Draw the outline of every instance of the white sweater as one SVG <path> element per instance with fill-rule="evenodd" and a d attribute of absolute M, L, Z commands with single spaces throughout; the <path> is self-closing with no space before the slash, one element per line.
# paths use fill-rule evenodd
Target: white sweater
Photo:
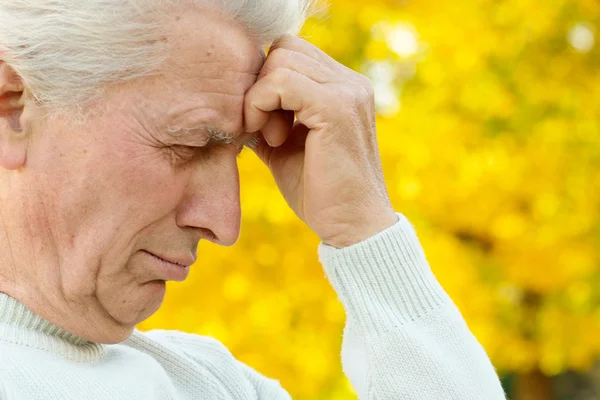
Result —
<path fill-rule="evenodd" d="M 413 228 L 401 215 L 400 221 L 389 229 L 363 242 L 344 249 L 320 245 L 320 258 L 329 279 L 345 308 L 347 316 L 342 349 L 343 369 L 361 400 L 505 400 L 504 394 L 494 369 L 484 351 L 469 330 L 460 314 L 431 272 Z M 266 377 L 235 359 L 221 343 L 212 338 L 171 331 L 134 332 L 125 342 L 115 345 L 101 345 L 70 334 L 35 315 L 22 304 L 4 294 L 0 294 L 0 399 L 121 400 L 148 399 L 282 400 L 291 398 L 277 381 Z"/>

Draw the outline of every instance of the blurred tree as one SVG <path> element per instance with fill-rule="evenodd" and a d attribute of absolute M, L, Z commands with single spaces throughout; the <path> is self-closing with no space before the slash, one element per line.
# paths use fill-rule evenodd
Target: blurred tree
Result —
<path fill-rule="evenodd" d="M 587 370 L 600 353 L 600 270 L 599 265 L 600 211 L 600 52 L 594 38 L 600 18 L 600 4 L 595 0 L 554 0 L 546 3 L 529 0 L 414 0 L 333 0 L 328 10 L 309 21 L 303 35 L 343 63 L 370 76 L 375 87 L 380 115 L 378 123 L 382 157 L 393 204 L 414 221 L 434 271 L 501 372 L 513 372 L 517 376 L 515 400 L 551 400 L 550 377 L 569 369 Z M 243 229 L 239 244 L 231 250 L 203 244 L 190 280 L 170 289 L 163 308 L 140 328 L 174 328 L 217 337 L 231 349 L 234 355 L 267 375 L 278 378 L 296 399 L 354 399 L 340 368 L 339 353 L 344 314 L 316 259 L 317 239 L 290 213 L 264 167 L 250 153 L 241 157 Z"/>

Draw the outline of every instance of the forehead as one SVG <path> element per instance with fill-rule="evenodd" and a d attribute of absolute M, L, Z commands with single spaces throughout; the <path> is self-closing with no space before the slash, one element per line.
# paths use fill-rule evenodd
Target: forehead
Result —
<path fill-rule="evenodd" d="M 169 51 L 168 60 L 162 71 L 167 96 L 161 96 L 165 104 L 161 105 L 171 126 L 177 128 L 189 128 L 193 126 L 204 125 L 213 126 L 225 132 L 241 132 L 243 125 L 243 101 L 245 93 L 255 82 L 258 74 L 264 62 L 264 53 L 262 49 L 242 27 L 214 11 L 195 11 L 173 16 L 169 22 L 170 27 L 168 31 Z"/>

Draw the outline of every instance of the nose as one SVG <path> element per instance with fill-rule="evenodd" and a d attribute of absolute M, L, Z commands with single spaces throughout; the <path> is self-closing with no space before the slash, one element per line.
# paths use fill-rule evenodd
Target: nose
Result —
<path fill-rule="evenodd" d="M 239 174 L 235 156 L 226 160 L 219 158 L 208 162 L 204 160 L 193 167 L 186 190 L 185 194 L 177 212 L 177 226 L 193 228 L 202 232 L 201 236 L 215 243 L 225 246 L 230 246 L 236 243 L 239 237 L 241 220 Z"/>

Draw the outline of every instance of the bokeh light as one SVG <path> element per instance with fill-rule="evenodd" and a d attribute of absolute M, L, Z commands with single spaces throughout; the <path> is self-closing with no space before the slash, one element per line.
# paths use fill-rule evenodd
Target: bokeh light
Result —
<path fill-rule="evenodd" d="M 595 37 L 594 33 L 592 29 L 589 25 L 582 23 L 578 23 L 569 30 L 568 35 L 568 39 L 573 48 L 580 52 L 584 53 L 589 52 L 593 48 L 595 41 Z"/>

